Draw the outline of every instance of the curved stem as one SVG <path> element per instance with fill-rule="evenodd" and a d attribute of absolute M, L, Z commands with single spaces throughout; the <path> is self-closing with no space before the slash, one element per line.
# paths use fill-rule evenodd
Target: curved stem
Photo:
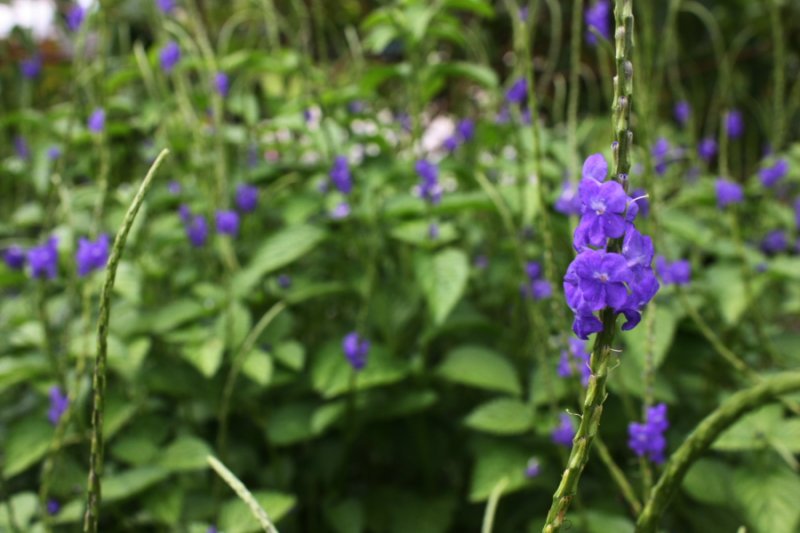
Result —
<path fill-rule="evenodd" d="M 508 483 L 508 478 L 502 477 L 497 483 L 492 490 L 488 499 L 483 518 L 481 533 L 492 533 L 496 511 L 502 494 Z"/>
<path fill-rule="evenodd" d="M 780 395 L 800 390 L 800 372 L 786 372 L 770 377 L 764 378 L 762 382 L 748 389 L 733 394 L 718 408 L 703 420 L 672 455 L 667 463 L 661 476 L 637 521 L 636 533 L 648 533 L 656 531 L 658 520 L 692 463 L 699 458 L 722 432 L 733 424 L 743 415 L 771 401 Z"/>
<path fill-rule="evenodd" d="M 636 495 L 634 490 L 624 473 L 614 460 L 602 439 L 598 436 L 595 440 L 595 447 L 602 461 L 606 466 L 612 478 L 617 485 L 626 501 L 630 507 L 633 515 L 638 515 L 642 509 L 642 505 Z"/>
<path fill-rule="evenodd" d="M 111 295 L 119 262 L 131 227 L 151 185 L 156 171 L 169 151 L 164 149 L 152 164 L 143 181 L 124 218 L 120 230 L 115 239 L 111 252 L 101 293 L 98 324 L 97 350 L 93 376 L 93 398 L 91 447 L 87 494 L 87 505 L 84 521 L 84 531 L 88 533 L 97 533 L 99 524 L 99 512 L 101 500 L 101 478 L 103 471 L 103 423 L 106 381 L 107 342 L 109 330 Z"/>

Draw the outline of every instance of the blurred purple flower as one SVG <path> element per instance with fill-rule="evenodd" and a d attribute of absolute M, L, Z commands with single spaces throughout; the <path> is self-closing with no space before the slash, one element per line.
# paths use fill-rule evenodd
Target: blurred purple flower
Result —
<path fill-rule="evenodd" d="M 292 282 L 292 281 L 291 277 L 285 274 L 282 274 L 277 277 L 277 282 L 278 286 L 282 289 L 287 289 L 291 286 Z"/>
<path fill-rule="evenodd" d="M 53 499 L 47 500 L 46 510 L 49 515 L 53 516 L 59 513 L 61 506 L 59 502 Z"/>
<path fill-rule="evenodd" d="M 631 196 L 635 201 L 639 208 L 639 214 L 646 218 L 649 214 L 650 206 L 646 191 L 642 188 L 639 188 L 632 191 Z"/>
<path fill-rule="evenodd" d="M 248 213 L 252 212 L 256 209 L 258 202 L 259 190 L 256 186 L 248 184 L 241 184 L 236 188 L 235 202 L 239 210 L 244 213 Z"/>
<path fill-rule="evenodd" d="M 330 214 L 330 217 L 335 220 L 341 220 L 346 218 L 350 215 L 351 211 L 350 205 L 346 201 L 342 201 L 334 207 Z"/>
<path fill-rule="evenodd" d="M 680 125 L 684 127 L 687 125 L 691 115 L 691 107 L 688 101 L 682 100 L 675 104 L 673 112 L 676 120 Z"/>
<path fill-rule="evenodd" d="M 354 331 L 347 334 L 342 341 L 342 349 L 347 360 L 351 365 L 355 371 L 360 371 L 365 367 L 370 347 L 370 341 L 363 338 L 356 332 Z"/>
<path fill-rule="evenodd" d="M 42 68 L 42 59 L 38 53 L 21 61 L 20 66 L 21 75 L 28 79 L 34 79 L 40 75 Z"/>
<path fill-rule="evenodd" d="M 54 146 L 49 147 L 47 151 L 47 157 L 52 161 L 57 159 L 61 156 L 62 152 L 61 148 L 58 146 L 54 145 Z"/>
<path fill-rule="evenodd" d="M 181 58 L 181 49 L 177 42 L 173 41 L 169 41 L 165 46 L 161 48 L 159 55 L 161 68 L 163 72 L 167 74 L 171 73 L 175 66 L 177 65 Z"/>
<path fill-rule="evenodd" d="M 510 86 L 506 93 L 506 101 L 510 104 L 522 105 L 527 100 L 528 88 L 527 78 L 519 78 Z"/>
<path fill-rule="evenodd" d="M 77 272 L 80 277 L 86 276 L 93 271 L 102 269 L 106 266 L 109 255 L 109 238 L 107 234 L 102 234 L 93 242 L 85 238 L 80 238 L 75 258 L 77 266 Z"/>
<path fill-rule="evenodd" d="M 629 424 L 629 447 L 637 456 L 642 457 L 646 456 L 653 462 L 658 464 L 664 462 L 664 453 L 667 444 L 663 433 L 668 429 L 669 423 L 667 417 L 667 407 L 663 402 L 647 409 L 646 418 L 645 423 L 638 423 L 634 422 Z"/>
<path fill-rule="evenodd" d="M 25 138 L 21 135 L 14 136 L 14 148 L 17 156 L 21 159 L 26 161 L 30 159 L 31 151 L 30 153 L 30 148 Z"/>
<path fill-rule="evenodd" d="M 671 263 L 667 261 L 665 257 L 661 256 L 657 256 L 655 260 L 657 273 L 665 285 L 675 284 L 676 285 L 688 285 L 691 280 L 691 265 L 688 260 L 678 260 Z"/>
<path fill-rule="evenodd" d="M 728 137 L 732 139 L 737 139 L 743 135 L 744 131 L 744 121 L 742 113 L 737 109 L 731 109 L 726 116 L 726 129 Z"/>
<path fill-rule="evenodd" d="M 528 462 L 526 466 L 525 473 L 525 477 L 532 478 L 536 477 L 540 474 L 541 468 L 539 461 L 535 458 L 531 458 Z"/>
<path fill-rule="evenodd" d="M 716 182 L 716 191 L 718 206 L 721 210 L 731 204 L 741 203 L 744 199 L 744 193 L 742 188 L 739 184 L 720 178 Z"/>
<path fill-rule="evenodd" d="M 227 74 L 223 72 L 217 72 L 214 78 L 214 82 L 215 88 L 218 94 L 224 98 L 227 97 L 229 90 L 229 78 Z"/>
<path fill-rule="evenodd" d="M 54 386 L 49 389 L 50 407 L 48 413 L 48 419 L 52 425 L 56 426 L 69 405 L 69 399 L 66 393 L 58 386 Z"/>
<path fill-rule="evenodd" d="M 349 194 L 352 190 L 352 179 L 348 163 L 347 156 L 340 155 L 335 158 L 332 168 L 329 173 L 331 180 L 338 190 L 344 194 Z"/>
<path fill-rule="evenodd" d="M 572 416 L 566 413 L 561 413 L 559 418 L 560 422 L 558 426 L 553 431 L 551 437 L 553 442 L 558 445 L 567 447 L 571 447 L 575 434 L 575 430 Z"/>
<path fill-rule="evenodd" d="M 66 16 L 66 24 L 68 29 L 73 32 L 78 31 L 84 20 L 86 12 L 82 6 L 76 3 L 69 7 Z"/>
<path fill-rule="evenodd" d="M 699 142 L 698 149 L 698 154 L 707 164 L 716 156 L 717 152 L 717 142 L 712 138 L 708 137 L 703 139 Z"/>
<path fill-rule="evenodd" d="M 789 165 L 787 160 L 783 158 L 779 159 L 771 166 L 763 168 L 759 171 L 760 182 L 766 187 L 772 187 L 785 177 L 789 169 Z"/>
<path fill-rule="evenodd" d="M 235 211 L 227 210 L 216 211 L 215 220 L 216 218 L 216 228 L 218 233 L 228 235 L 233 237 L 237 236 L 239 229 L 239 214 Z"/>
<path fill-rule="evenodd" d="M 25 252 L 21 246 L 13 245 L 5 250 L 3 258 L 6 265 L 13 270 L 20 270 L 24 268 L 26 257 Z"/>
<path fill-rule="evenodd" d="M 783 230 L 773 230 L 766 234 L 766 235 L 761 242 L 760 247 L 763 252 L 769 255 L 777 254 L 785 251 L 789 248 L 789 243 L 786 234 Z"/>
<path fill-rule="evenodd" d="M 610 21 L 609 17 L 611 10 L 611 5 L 609 0 L 599 0 L 587 8 L 584 13 L 584 20 L 587 28 L 595 30 L 607 40 L 609 40 L 611 36 Z M 586 40 L 589 45 L 593 46 L 597 46 L 597 36 L 591 31 L 586 31 Z"/>
<path fill-rule="evenodd" d="M 578 194 L 578 188 L 577 184 L 571 183 L 568 180 L 563 183 L 561 193 L 555 204 L 554 209 L 558 212 L 568 216 L 571 215 L 581 215 L 582 203 Z"/>
<path fill-rule="evenodd" d="M 90 116 L 87 122 L 87 126 L 90 132 L 97 134 L 101 133 L 104 129 L 105 125 L 106 114 L 104 108 L 96 108 Z"/>
<path fill-rule="evenodd" d="M 55 237 L 51 237 L 45 244 L 29 249 L 26 258 L 31 270 L 31 276 L 36 279 L 53 279 L 57 276 L 58 262 L 58 252 L 57 245 L 59 240 Z"/>
<path fill-rule="evenodd" d="M 201 247 L 205 245 L 208 235 L 208 229 L 206 219 L 201 215 L 193 215 L 189 214 L 186 224 L 186 230 L 187 236 L 193 247 Z"/>
<path fill-rule="evenodd" d="M 176 5 L 174 0 L 156 0 L 156 4 L 158 8 L 162 13 L 167 14 L 171 14 L 174 9 L 175 9 Z"/>

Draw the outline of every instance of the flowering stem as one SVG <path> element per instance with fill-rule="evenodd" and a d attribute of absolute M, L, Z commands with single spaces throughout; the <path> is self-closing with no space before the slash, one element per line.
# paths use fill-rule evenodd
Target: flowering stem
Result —
<path fill-rule="evenodd" d="M 692 463 L 699 458 L 722 432 L 733 424 L 743 415 L 771 401 L 778 396 L 800 390 L 800 372 L 782 372 L 773 376 L 764 378 L 761 383 L 732 395 L 718 408 L 704 419 L 670 457 L 661 476 L 637 521 L 636 533 L 651 533 L 657 530 L 658 520 Z"/>
<path fill-rule="evenodd" d="M 99 511 L 101 500 L 101 478 L 103 471 L 103 422 L 106 380 L 107 341 L 109 330 L 111 293 L 113 289 L 117 268 L 123 252 L 128 234 L 155 176 L 156 171 L 169 151 L 165 148 L 154 161 L 147 173 L 123 220 L 120 230 L 115 239 L 110 255 L 100 298 L 96 357 L 93 378 L 93 399 L 91 448 L 87 495 L 87 505 L 84 521 L 84 532 L 97 533 L 99 524 Z"/>

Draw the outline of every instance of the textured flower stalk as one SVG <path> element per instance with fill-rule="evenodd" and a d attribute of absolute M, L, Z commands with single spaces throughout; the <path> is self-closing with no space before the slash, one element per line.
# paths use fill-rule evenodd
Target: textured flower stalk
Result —
<path fill-rule="evenodd" d="M 571 502 L 576 494 L 580 477 L 588 459 L 592 442 L 598 431 L 606 394 L 606 384 L 612 344 L 616 328 L 616 313 L 607 307 L 601 314 L 602 330 L 597 334 L 590 362 L 592 374 L 588 383 L 581 420 L 576 433 L 568 462 L 556 492 L 543 529 L 543 533 L 554 533 L 560 530 Z M 633 21 L 632 0 L 616 0 L 614 12 L 615 18 L 616 67 L 617 73 L 614 80 L 613 125 L 615 141 L 613 148 L 614 179 L 618 181 L 627 192 L 627 178 L 630 168 L 630 149 L 632 138 L 630 127 L 630 115 L 633 87 L 633 68 L 631 60 L 633 49 Z M 619 251 L 622 246 L 621 238 L 609 244 L 609 251 Z"/>
<path fill-rule="evenodd" d="M 138 212 L 151 185 L 156 171 L 169 151 L 165 148 L 155 160 L 144 179 L 126 214 L 119 232 L 115 239 L 111 252 L 101 294 L 99 311 L 97 349 L 93 378 L 93 399 L 91 448 L 87 495 L 87 505 L 84 521 L 84 531 L 88 533 L 97 533 L 99 525 L 99 512 L 101 500 L 101 478 L 103 471 L 103 457 L 104 451 L 103 426 L 106 380 L 107 340 L 109 331 L 111 294 L 113 289 L 117 267 L 124 249 L 127 237 Z"/>
<path fill-rule="evenodd" d="M 731 396 L 718 408 L 703 420 L 671 456 L 665 467 L 662 475 L 652 492 L 636 524 L 636 533 L 650 533 L 656 531 L 659 518 L 665 509 L 671 497 L 679 486 L 692 463 L 700 457 L 723 431 L 732 425 L 743 415 L 769 402 L 782 395 L 800 390 L 800 372 L 784 372 L 764 379 L 761 383 Z"/>

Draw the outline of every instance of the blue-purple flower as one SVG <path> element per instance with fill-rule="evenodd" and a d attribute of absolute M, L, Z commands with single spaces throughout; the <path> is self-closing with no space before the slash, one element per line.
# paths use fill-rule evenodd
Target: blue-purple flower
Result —
<path fill-rule="evenodd" d="M 30 267 L 31 277 L 38 279 L 53 279 L 56 277 L 58 268 L 58 252 L 57 245 L 59 240 L 55 237 L 51 237 L 45 244 L 31 248 L 27 253 L 27 261 Z"/>
<path fill-rule="evenodd" d="M 531 457 L 526 465 L 525 473 L 525 477 L 530 479 L 538 476 L 541 472 L 541 468 L 540 463 L 538 459 Z"/>
<path fill-rule="evenodd" d="M 292 280 L 290 276 L 286 274 L 280 274 L 277 278 L 277 283 L 280 288 L 285 290 L 289 288 L 292 284 Z"/>
<path fill-rule="evenodd" d="M 26 161 L 30 159 L 30 148 L 25 138 L 21 135 L 14 136 L 14 147 L 16 155 L 21 159 Z"/>
<path fill-rule="evenodd" d="M 789 242 L 784 230 L 773 230 L 766 234 L 761 242 L 760 247 L 763 252 L 769 255 L 774 255 L 786 251 L 789 246 Z"/>
<path fill-rule="evenodd" d="M 658 274 L 662 281 L 666 285 L 688 285 L 691 280 L 691 263 L 687 260 L 677 260 L 673 262 L 668 262 L 664 256 L 658 256 L 655 261 Z"/>
<path fill-rule="evenodd" d="M 667 157 L 670 152 L 670 145 L 667 139 L 663 138 L 659 138 L 653 146 L 651 150 L 651 154 L 654 160 L 654 168 L 657 174 L 662 175 L 665 173 L 668 162 Z"/>
<path fill-rule="evenodd" d="M 215 213 L 216 228 L 218 233 L 228 235 L 234 237 L 238 234 L 240 222 L 238 212 L 231 210 L 220 210 Z"/>
<path fill-rule="evenodd" d="M 106 114 L 104 108 L 96 108 L 90 116 L 87 122 L 87 126 L 90 132 L 97 134 L 101 133 L 104 129 L 105 125 Z"/>
<path fill-rule="evenodd" d="M 227 74 L 223 72 L 217 72 L 214 77 L 214 83 L 215 89 L 218 94 L 224 98 L 228 96 L 230 82 Z"/>
<path fill-rule="evenodd" d="M 104 269 L 107 263 L 109 255 L 109 237 L 105 234 L 101 234 L 95 241 L 91 241 L 85 238 L 80 238 L 77 251 L 75 256 L 77 267 L 77 272 L 80 277 L 85 276 L 94 271 Z"/>
<path fill-rule="evenodd" d="M 352 189 L 352 180 L 347 158 L 348 157 L 340 155 L 335 158 L 333 165 L 329 173 L 332 182 L 337 189 L 344 194 L 349 194 Z"/>
<path fill-rule="evenodd" d="M 593 29 L 607 40 L 611 38 L 611 33 L 609 16 L 611 11 L 611 5 L 609 0 L 598 0 L 592 5 L 587 7 L 584 13 L 584 20 L 588 29 Z M 586 39 L 587 43 L 593 46 L 597 46 L 597 36 L 591 31 L 586 31 Z"/>
<path fill-rule="evenodd" d="M 560 413 L 559 424 L 553 431 L 551 437 L 553 442 L 558 445 L 566 447 L 571 447 L 576 432 L 572 418 L 572 416 L 566 413 Z"/>
<path fill-rule="evenodd" d="M 420 196 L 424 199 L 433 204 L 438 204 L 441 199 L 443 191 L 438 181 L 438 167 L 433 163 L 424 159 L 416 161 L 415 168 L 416 172 L 420 179 L 418 190 Z"/>
<path fill-rule="evenodd" d="M 691 107 L 688 101 L 682 100 L 676 103 L 673 110 L 674 116 L 677 122 L 682 126 L 686 126 L 691 116 Z"/>
<path fill-rule="evenodd" d="M 522 296 L 537 300 L 541 300 L 552 296 L 552 286 L 548 280 L 542 278 L 542 269 L 540 263 L 536 261 L 531 261 L 526 264 L 526 273 L 528 278 L 527 282 L 522 285 L 521 290 Z"/>
<path fill-rule="evenodd" d="M 562 186 L 562 191 L 555 203 L 554 208 L 556 211 L 565 215 L 580 215 L 582 210 L 582 203 L 578 194 L 578 185 L 567 180 L 565 180 Z"/>
<path fill-rule="evenodd" d="M 46 502 L 46 510 L 49 515 L 53 516 L 59 513 L 61 508 L 60 504 L 57 500 L 51 499 Z"/>
<path fill-rule="evenodd" d="M 667 417 L 667 407 L 663 402 L 647 409 L 645 423 L 639 423 L 634 422 L 629 424 L 629 439 L 628 444 L 631 450 L 639 457 L 646 457 L 656 464 L 661 464 L 664 460 L 664 453 L 667 444 L 664 434 L 669 427 L 669 423 Z"/>
<path fill-rule="evenodd" d="M 579 193 L 583 208 L 582 218 L 575 232 L 574 241 L 576 249 L 580 250 L 587 246 L 601 247 L 605 246 L 607 239 L 621 238 L 625 231 L 626 217 L 628 206 L 628 197 L 620 184 L 615 181 L 600 183 L 590 178 L 584 178 L 579 185 Z"/>
<path fill-rule="evenodd" d="M 78 31 L 84 20 L 86 12 L 84 8 L 76 3 L 69 7 L 66 16 L 66 21 L 67 27 L 70 31 L 74 32 Z"/>
<path fill-rule="evenodd" d="M 13 245 L 5 250 L 3 256 L 5 264 L 12 270 L 21 270 L 24 268 L 26 260 L 26 254 L 22 247 L 15 245 Z"/>
<path fill-rule="evenodd" d="M 235 198 L 235 202 L 240 212 L 247 213 L 252 212 L 256 209 L 258 202 L 259 191 L 256 186 L 247 184 L 241 184 L 236 188 Z"/>
<path fill-rule="evenodd" d="M 759 172 L 760 182 L 766 187 L 772 187 L 785 177 L 788 173 L 789 167 L 788 161 L 784 158 L 780 158 L 772 165 L 761 169 Z"/>
<path fill-rule="evenodd" d="M 721 210 L 725 208 L 729 205 L 743 202 L 744 198 L 744 192 L 742 186 L 734 182 L 720 178 L 716 180 L 715 186 L 718 206 Z"/>
<path fill-rule="evenodd" d="M 528 88 L 527 78 L 519 78 L 510 86 L 506 93 L 506 101 L 510 104 L 522 105 L 527 100 Z"/>
<path fill-rule="evenodd" d="M 347 360 L 355 371 L 360 371 L 365 367 L 370 347 L 370 341 L 361 337 L 358 332 L 354 331 L 347 334 L 342 341 L 342 350 Z"/>
<path fill-rule="evenodd" d="M 725 119 L 726 131 L 729 138 L 734 139 L 740 138 L 744 132 L 744 121 L 742 113 L 737 109 L 731 109 L 726 115 Z"/>
<path fill-rule="evenodd" d="M 53 426 L 57 425 L 62 416 L 68 408 L 69 404 L 69 399 L 66 393 L 58 386 L 52 386 L 49 391 L 50 406 L 48 412 L 48 419 Z"/>
<path fill-rule="evenodd" d="M 698 154 L 701 159 L 708 163 L 716 156 L 718 148 L 717 142 L 712 138 L 708 137 L 701 140 L 698 145 Z"/>
<path fill-rule="evenodd" d="M 171 14 L 174 9 L 175 9 L 176 5 L 174 0 L 156 0 L 156 4 L 158 8 L 162 13 L 167 14 Z"/>
<path fill-rule="evenodd" d="M 52 161 L 54 161 L 60 157 L 62 153 L 62 151 L 60 147 L 56 145 L 52 145 L 54 146 L 49 147 L 47 151 L 47 157 Z"/>
<path fill-rule="evenodd" d="M 42 57 L 38 53 L 21 61 L 20 66 L 21 75 L 28 79 L 34 79 L 40 75 L 42 68 Z"/>
<path fill-rule="evenodd" d="M 181 49 L 177 42 L 173 41 L 169 41 L 165 46 L 161 48 L 159 55 L 160 63 L 162 71 L 167 74 L 171 73 L 175 66 L 177 65 L 181 58 Z"/>
<path fill-rule="evenodd" d="M 205 245 L 208 235 L 208 228 L 206 220 L 202 215 L 193 215 L 189 213 L 187 217 L 186 226 L 186 230 L 187 236 L 193 247 L 201 247 Z"/>
<path fill-rule="evenodd" d="M 351 208 L 349 202 L 343 201 L 337 204 L 330 213 L 330 217 L 334 220 L 341 220 L 347 218 L 351 212 Z"/>
<path fill-rule="evenodd" d="M 558 376 L 565 378 L 580 374 L 582 386 L 586 387 L 591 376 L 590 359 L 590 354 L 586 347 L 588 343 L 584 340 L 569 337 L 567 350 L 562 350 L 557 369 Z"/>

